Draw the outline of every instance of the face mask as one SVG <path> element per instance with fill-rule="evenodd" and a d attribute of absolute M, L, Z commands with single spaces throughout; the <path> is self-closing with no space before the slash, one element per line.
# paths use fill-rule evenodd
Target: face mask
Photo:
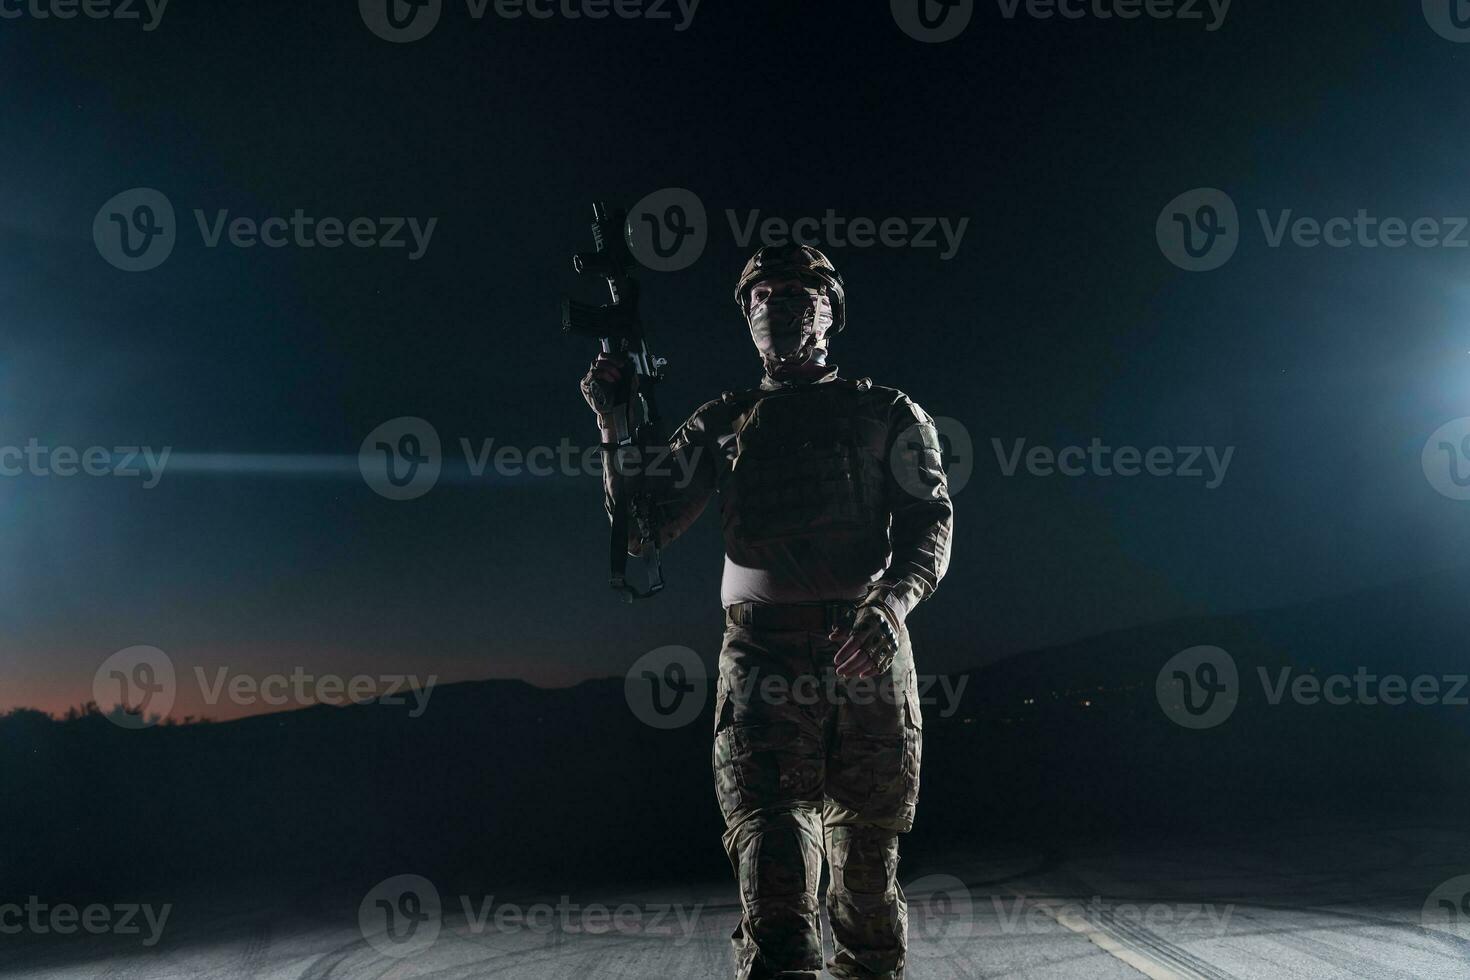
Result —
<path fill-rule="evenodd" d="M 833 322 L 833 311 L 830 299 L 821 289 L 807 288 L 802 290 L 773 295 L 749 312 L 749 324 L 753 340 L 768 368 L 778 365 L 820 360 L 825 357 L 826 338 Z"/>

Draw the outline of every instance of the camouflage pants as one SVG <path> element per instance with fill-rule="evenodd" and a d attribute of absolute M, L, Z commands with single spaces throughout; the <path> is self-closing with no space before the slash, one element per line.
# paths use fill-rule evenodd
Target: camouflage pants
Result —
<path fill-rule="evenodd" d="M 731 626 L 726 631 L 720 662 L 713 764 L 717 793 L 727 829 L 722 840 L 740 885 L 743 916 L 732 938 L 739 980 L 816 977 L 824 964 L 817 894 L 824 852 L 831 871 L 826 905 L 833 935 L 834 957 L 827 969 L 837 978 L 903 978 L 908 910 L 898 880 L 898 835 L 911 829 L 918 795 L 922 725 L 912 653 L 906 631 L 890 674 L 867 680 L 838 680 L 831 667 L 836 647 L 821 633 L 773 631 Z"/>

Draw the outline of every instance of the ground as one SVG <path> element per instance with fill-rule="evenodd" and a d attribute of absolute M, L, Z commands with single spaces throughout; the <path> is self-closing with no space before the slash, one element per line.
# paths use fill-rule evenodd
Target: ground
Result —
<path fill-rule="evenodd" d="M 1273 980 L 1344 977 L 1432 980 L 1470 974 L 1470 928 L 1462 914 L 1470 835 L 1426 823 L 1385 830 L 1380 826 L 1295 827 L 1270 837 L 1060 847 L 1053 853 L 1010 847 L 923 864 L 903 876 L 910 894 L 911 978 L 1190 978 Z M 0 975 L 55 980 L 210 977 L 219 980 L 390 980 L 396 978 L 563 980 L 590 978 L 713 980 L 730 976 L 727 938 L 738 914 L 732 885 L 713 881 L 704 886 L 566 896 L 439 896 L 443 913 L 434 917 L 422 893 L 402 909 L 423 928 L 395 928 L 400 941 L 388 942 L 374 894 L 351 907 L 284 916 L 276 900 L 214 914 L 202 898 L 177 911 L 163 940 L 151 949 L 117 935 L 62 942 L 27 937 L 11 947 Z M 402 881 L 381 895 L 401 896 Z"/>

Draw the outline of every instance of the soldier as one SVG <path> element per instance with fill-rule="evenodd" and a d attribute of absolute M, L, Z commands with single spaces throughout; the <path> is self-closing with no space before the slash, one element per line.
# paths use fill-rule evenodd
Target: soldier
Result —
<path fill-rule="evenodd" d="M 718 490 L 726 553 L 721 592 L 727 624 L 719 665 L 713 762 L 717 795 L 727 828 L 722 840 L 740 886 L 743 916 L 732 938 L 738 978 L 815 978 L 823 965 L 817 893 L 824 851 L 831 871 L 826 903 L 834 940 L 833 977 L 902 978 L 906 951 L 906 901 L 897 880 L 898 837 L 912 827 L 918 795 L 922 721 L 906 617 L 937 585 L 948 566 L 952 513 L 933 419 L 899 391 L 845 378 L 827 361 L 829 340 L 846 325 L 845 285 L 826 256 L 810 245 L 764 246 L 747 263 L 734 292 L 765 368 L 759 388 L 725 395 L 700 407 L 669 440 L 682 465 L 665 468 L 684 479 L 648 474 L 627 491 L 662 547 L 688 528 Z M 595 361 L 581 385 L 608 442 L 627 392 L 625 363 L 605 353 Z M 636 555 L 647 544 L 633 531 L 628 550 Z M 607 480 L 606 503 L 611 514 L 615 483 Z"/>

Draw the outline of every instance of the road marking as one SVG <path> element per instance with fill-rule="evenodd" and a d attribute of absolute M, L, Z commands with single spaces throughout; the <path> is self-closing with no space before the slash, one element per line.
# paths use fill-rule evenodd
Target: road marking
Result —
<path fill-rule="evenodd" d="M 1153 942 L 1136 944 L 1129 942 L 1123 934 L 1114 935 L 1095 928 L 1083 917 L 1062 913 L 1045 901 L 1040 901 L 1013 890 L 1014 894 L 1023 902 L 1030 901 L 1045 914 L 1065 928 L 1087 939 L 1100 949 L 1151 980 L 1219 980 L 1228 976 L 1199 961 L 1205 970 L 1193 969 L 1188 961 L 1196 958 L 1181 949 L 1175 953 L 1168 942 L 1149 934 Z"/>

